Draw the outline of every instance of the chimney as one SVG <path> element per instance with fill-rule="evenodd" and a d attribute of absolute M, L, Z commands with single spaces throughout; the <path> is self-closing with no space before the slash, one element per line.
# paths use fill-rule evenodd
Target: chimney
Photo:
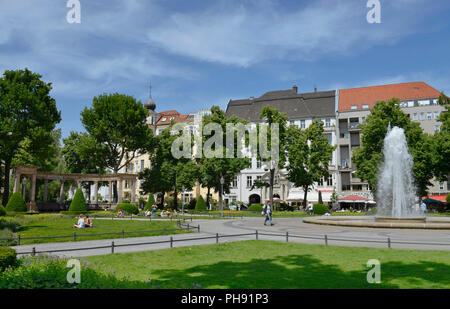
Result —
<path fill-rule="evenodd" d="M 298 89 L 297 85 L 295 85 L 291 88 L 296 92 L 294 93 L 298 93 Z"/>

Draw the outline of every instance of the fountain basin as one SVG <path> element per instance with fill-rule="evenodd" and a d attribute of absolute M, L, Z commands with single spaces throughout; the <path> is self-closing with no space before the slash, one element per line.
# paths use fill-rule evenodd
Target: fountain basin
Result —
<path fill-rule="evenodd" d="M 407 217 L 403 218 L 389 217 L 375 217 L 375 222 L 397 223 L 424 223 L 426 222 L 426 218 L 424 217 Z"/>

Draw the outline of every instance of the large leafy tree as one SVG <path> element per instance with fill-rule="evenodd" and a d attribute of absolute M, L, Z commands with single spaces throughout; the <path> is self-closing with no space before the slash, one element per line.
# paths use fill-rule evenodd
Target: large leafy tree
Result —
<path fill-rule="evenodd" d="M 270 204 L 273 205 L 273 189 L 276 169 L 284 169 L 286 162 L 286 152 L 284 151 L 286 139 L 288 116 L 284 113 L 282 113 L 277 109 L 272 108 L 268 105 L 263 108 L 260 117 L 268 126 L 267 135 L 268 136 L 261 140 L 258 132 L 258 151 L 260 143 L 267 143 L 267 150 L 272 154 L 264 159 L 264 161 L 269 165 L 269 194 Z M 278 126 L 278 134 L 272 134 L 271 128 L 274 124 Z M 257 151 L 257 158 L 261 160 L 261 152 Z M 272 149 L 272 144 L 279 148 L 277 152 L 276 149 Z M 272 153 L 276 153 L 275 157 Z M 257 129 L 259 133 L 259 128 L 257 128 Z"/>
<path fill-rule="evenodd" d="M 433 166 L 434 174 L 439 181 L 447 181 L 450 173 L 450 115 L 449 111 L 450 105 L 450 98 L 443 93 L 439 96 L 439 104 L 444 105 L 447 110 L 441 113 L 438 119 L 442 123 L 439 132 L 435 133 L 433 140 L 433 149 L 432 154 Z"/>
<path fill-rule="evenodd" d="M 379 168 L 383 158 L 383 142 L 388 130 L 389 125 L 392 127 L 396 126 L 404 129 L 408 147 L 414 161 L 413 172 L 419 195 L 425 195 L 429 185 L 431 185 L 430 180 L 433 176 L 432 171 L 432 140 L 431 136 L 424 134 L 419 123 L 411 121 L 410 117 L 401 111 L 399 99 L 393 98 L 387 102 L 381 101 L 376 103 L 365 123 L 361 125 L 362 131 L 361 142 L 362 140 L 362 146 L 353 150 L 353 162 L 356 168 L 356 175 L 360 178 L 368 183 L 374 196 L 377 189 L 377 181 L 379 172 Z"/>
<path fill-rule="evenodd" d="M 199 181 L 203 186 L 208 188 L 207 205 L 209 205 L 209 189 L 211 188 L 220 193 L 219 196 L 219 204 L 222 205 L 222 194 L 230 192 L 231 183 L 236 175 L 243 169 L 247 168 L 250 164 L 250 160 L 239 154 L 239 150 L 238 143 L 243 143 L 244 141 L 240 139 L 238 133 L 233 131 L 233 140 L 232 138 L 233 149 L 227 149 L 227 147 L 220 148 L 220 145 L 213 145 L 212 150 L 218 153 L 211 157 L 204 154 L 196 160 L 200 170 Z M 217 106 L 211 107 L 211 114 L 203 117 L 202 126 L 203 138 L 202 142 L 203 146 L 209 140 L 216 137 L 219 144 L 227 145 L 227 124 L 236 125 L 246 125 L 248 122 L 238 117 L 234 116 L 227 118 L 225 112 Z M 204 128 L 211 124 L 214 124 L 221 128 L 221 132 L 217 131 L 206 132 Z M 245 141 L 248 146 L 248 134 L 247 137 L 241 136 Z M 220 181 L 224 177 L 223 192 L 221 192 L 222 185 Z"/>
<path fill-rule="evenodd" d="M 155 137 L 155 142 L 151 148 L 147 149 L 150 157 L 151 165 L 150 169 L 146 169 L 139 174 L 139 179 L 143 180 L 141 187 L 142 191 L 146 194 L 151 193 L 162 193 L 163 199 L 161 203 L 164 204 L 164 197 L 165 193 L 174 192 L 174 208 L 178 208 L 178 203 L 177 194 L 182 190 L 189 190 L 193 188 L 198 177 L 198 169 L 192 159 L 183 157 L 176 159 L 172 153 L 172 146 L 177 138 L 181 137 L 182 131 L 174 135 L 172 128 L 174 124 Z"/>
<path fill-rule="evenodd" d="M 111 169 L 114 173 L 118 173 L 121 169 L 130 164 L 136 156 L 137 152 L 142 152 L 150 146 L 153 140 L 153 133 L 146 123 L 148 113 L 141 103 L 131 96 L 116 93 L 114 94 L 104 94 L 94 98 L 93 103 L 91 108 L 85 108 L 81 113 L 81 120 L 87 132 L 95 141 L 93 146 L 98 147 L 98 144 L 105 146 L 106 151 L 103 155 L 105 166 Z"/>
<path fill-rule="evenodd" d="M 328 139 L 323 133 L 323 123 L 315 119 L 307 129 L 303 130 L 295 126 L 289 126 L 286 136 L 285 151 L 286 151 L 288 163 L 286 167 L 288 172 L 287 177 L 289 181 L 293 183 L 295 187 L 301 187 L 304 192 L 304 205 L 307 206 L 307 194 L 316 182 L 329 175 L 329 163 L 332 158 L 332 154 L 335 148 L 329 144 Z"/>
<path fill-rule="evenodd" d="M 55 100 L 50 95 L 52 85 L 41 80 L 42 76 L 27 69 L 14 71 L 6 70 L 0 80 L 0 158 L 5 170 L 3 183 L 4 189 L 3 200 L 3 204 L 6 205 L 9 197 L 9 178 L 11 166 L 13 159 L 21 149 L 25 149 L 30 154 L 36 155 L 37 157 L 44 156 L 48 149 L 48 146 L 54 144 L 54 138 L 52 132 L 61 119 L 60 113 L 57 108 Z"/>

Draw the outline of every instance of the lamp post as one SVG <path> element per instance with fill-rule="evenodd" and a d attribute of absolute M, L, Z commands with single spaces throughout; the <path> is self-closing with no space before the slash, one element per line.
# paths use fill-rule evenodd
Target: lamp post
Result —
<path fill-rule="evenodd" d="M 221 217 L 223 217 L 223 186 L 225 181 L 223 176 L 221 176 L 220 181 L 220 203 L 221 213 Z"/>

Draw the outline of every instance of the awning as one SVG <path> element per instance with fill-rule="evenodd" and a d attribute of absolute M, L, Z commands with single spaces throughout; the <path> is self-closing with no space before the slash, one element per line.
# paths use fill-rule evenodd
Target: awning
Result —
<path fill-rule="evenodd" d="M 444 205 L 446 202 L 446 196 L 432 196 L 430 197 L 422 197 L 422 201 L 426 203 L 427 204 L 435 204 Z"/>
<path fill-rule="evenodd" d="M 304 196 L 304 192 L 297 190 L 294 189 L 289 191 L 289 194 L 286 200 L 286 201 L 293 202 L 303 202 Z M 313 201 L 317 202 L 319 199 L 319 194 L 317 189 L 309 192 L 308 192 L 307 196 L 307 200 L 309 201 Z M 330 202 L 331 200 L 331 196 L 333 192 L 333 190 L 320 190 L 322 194 L 322 200 L 325 204 L 325 202 Z"/>
<path fill-rule="evenodd" d="M 351 203 L 371 203 L 373 202 L 371 199 L 356 195 L 347 195 L 349 196 L 342 197 L 338 199 L 340 201 L 338 202 Z"/>

